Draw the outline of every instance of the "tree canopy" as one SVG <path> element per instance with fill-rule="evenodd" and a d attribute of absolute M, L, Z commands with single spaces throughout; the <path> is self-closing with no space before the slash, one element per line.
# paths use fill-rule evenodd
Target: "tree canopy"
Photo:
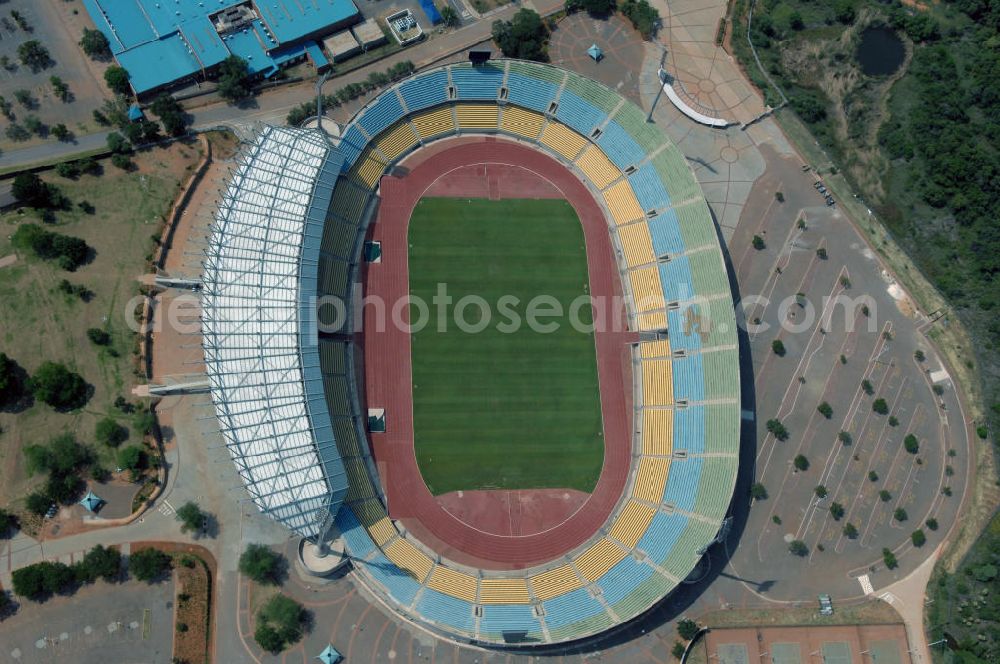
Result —
<path fill-rule="evenodd" d="M 237 102 L 248 98 L 253 94 L 247 84 L 249 69 L 248 62 L 240 56 L 231 55 L 220 64 L 218 70 L 218 91 L 223 98 L 231 102 Z"/>
<path fill-rule="evenodd" d="M 95 59 L 108 59 L 111 55 L 110 45 L 105 35 L 99 30 L 84 28 L 82 38 L 79 44 L 84 53 Z"/>
<path fill-rule="evenodd" d="M 117 94 L 126 95 L 130 93 L 129 76 L 128 71 L 117 65 L 112 65 L 105 70 L 104 75 L 105 82 L 111 90 Z"/>
<path fill-rule="evenodd" d="M 542 19 L 537 12 L 527 8 L 522 8 L 508 21 L 497 20 L 492 25 L 492 38 L 505 56 L 544 62 L 548 60 L 547 47 L 548 31 Z"/>
<path fill-rule="evenodd" d="M 277 584 L 283 571 L 284 565 L 283 557 L 266 546 L 259 544 L 250 544 L 240 557 L 239 564 L 239 571 L 244 575 L 259 583 L 266 584 Z"/>
<path fill-rule="evenodd" d="M 76 373 L 71 371 L 61 363 L 47 361 L 42 363 L 29 381 L 30 387 L 36 399 L 42 401 L 59 410 L 72 410 L 83 406 L 89 398 L 89 387 L 83 377 Z"/>

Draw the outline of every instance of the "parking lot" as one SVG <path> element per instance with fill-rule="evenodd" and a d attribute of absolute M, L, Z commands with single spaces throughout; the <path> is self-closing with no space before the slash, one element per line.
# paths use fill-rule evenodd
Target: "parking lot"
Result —
<path fill-rule="evenodd" d="M 169 581 L 152 585 L 136 581 L 113 585 L 102 582 L 81 589 L 72 597 L 57 597 L 40 604 L 24 600 L 17 613 L 0 623 L 0 662 L 32 663 L 63 662 L 70 661 L 91 664 L 169 662 L 171 657 L 173 634 L 173 583 Z"/>

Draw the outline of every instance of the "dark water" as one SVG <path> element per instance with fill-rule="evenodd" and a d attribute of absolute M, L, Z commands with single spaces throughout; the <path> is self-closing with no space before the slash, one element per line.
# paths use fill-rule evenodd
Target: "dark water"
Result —
<path fill-rule="evenodd" d="M 861 41 L 857 50 L 857 58 L 864 73 L 869 76 L 883 76 L 890 75 L 897 71 L 905 59 L 905 49 L 902 41 L 893 30 L 883 26 L 866 28 L 862 33 Z"/>

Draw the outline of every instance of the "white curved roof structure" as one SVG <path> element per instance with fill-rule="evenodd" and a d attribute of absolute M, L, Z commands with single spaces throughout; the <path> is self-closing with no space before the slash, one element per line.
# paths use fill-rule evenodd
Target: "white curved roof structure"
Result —
<path fill-rule="evenodd" d="M 323 534 L 345 495 L 348 481 L 335 443 L 319 370 L 315 306 L 318 254 L 324 219 L 342 161 L 319 131 L 266 126 L 246 150 L 223 195 L 212 231 L 203 272 L 202 319 L 203 347 L 212 397 L 226 444 L 246 488 L 258 507 L 302 536 L 312 538 Z"/>

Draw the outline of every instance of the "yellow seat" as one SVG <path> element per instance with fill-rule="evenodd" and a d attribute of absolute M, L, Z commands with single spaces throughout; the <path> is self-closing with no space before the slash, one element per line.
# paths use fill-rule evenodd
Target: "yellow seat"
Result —
<path fill-rule="evenodd" d="M 530 139 L 534 139 L 538 137 L 544 122 L 544 116 L 535 112 L 508 105 L 503 112 L 501 120 L 501 128 L 509 132 L 523 136 Z"/>
<path fill-rule="evenodd" d="M 530 602 L 526 579 L 516 578 L 482 578 L 480 582 L 480 595 L 479 600 L 481 604 L 526 604 Z"/>
<path fill-rule="evenodd" d="M 651 313 L 641 314 L 637 316 L 637 327 L 639 331 L 659 331 L 667 328 L 666 312 L 658 311 Z"/>
<path fill-rule="evenodd" d="M 352 505 L 353 510 L 362 526 L 366 528 L 372 538 L 378 546 L 382 546 L 397 534 L 395 527 L 388 518 L 381 504 L 376 499 Z"/>
<path fill-rule="evenodd" d="M 594 145 L 590 145 L 579 157 L 576 163 L 597 189 L 603 189 L 614 180 L 621 177 L 621 173 L 600 149 Z"/>
<path fill-rule="evenodd" d="M 609 535 L 630 549 L 634 548 L 647 529 L 655 513 L 655 509 L 631 500 L 621 512 L 610 531 Z"/>
<path fill-rule="evenodd" d="M 598 579 L 627 555 L 625 551 L 605 537 L 594 544 L 578 558 L 574 562 L 585 578 L 592 582 Z"/>
<path fill-rule="evenodd" d="M 452 113 L 451 107 L 446 106 L 440 108 L 415 114 L 412 118 L 412 122 L 418 133 L 422 138 L 428 138 L 442 134 L 447 132 L 454 131 L 455 125 Z"/>
<path fill-rule="evenodd" d="M 673 404 L 672 379 L 672 365 L 670 359 L 656 359 L 642 361 L 640 365 L 642 376 L 642 385 L 643 389 L 642 406 L 668 406 Z"/>
<path fill-rule="evenodd" d="M 661 502 L 665 488 L 670 461 L 666 458 L 650 457 L 641 457 L 632 494 L 637 499 L 656 504 Z"/>
<path fill-rule="evenodd" d="M 550 148 L 568 160 L 573 160 L 587 144 L 586 139 L 560 123 L 550 120 L 543 130 L 540 140 L 542 144 Z"/>
<path fill-rule="evenodd" d="M 648 227 L 645 221 L 618 227 L 619 236 L 627 263 L 630 268 L 655 262 L 655 257 L 652 245 L 652 241 Z"/>
<path fill-rule="evenodd" d="M 582 583 L 574 570 L 568 565 L 564 565 L 531 577 L 531 587 L 537 599 L 544 601 L 562 595 L 582 587 Z"/>
<path fill-rule="evenodd" d="M 417 138 L 410 124 L 404 121 L 388 132 L 383 134 L 376 144 L 376 146 L 383 155 L 391 161 L 393 161 L 417 143 Z"/>
<path fill-rule="evenodd" d="M 658 270 L 656 266 L 650 266 L 644 268 L 636 269 L 629 272 L 632 295 L 636 311 L 642 313 L 666 308 Z"/>
<path fill-rule="evenodd" d="M 476 602 L 477 584 L 477 578 L 437 564 L 427 584 L 428 587 L 442 593 L 447 594 L 471 602 Z"/>
<path fill-rule="evenodd" d="M 671 353 L 670 343 L 668 339 L 660 339 L 662 340 L 640 343 L 641 356 L 643 359 L 661 357 L 669 357 Z"/>
<path fill-rule="evenodd" d="M 455 108 L 458 124 L 461 129 L 495 129 L 498 125 L 498 107 L 494 104 L 458 104 Z"/>
<path fill-rule="evenodd" d="M 643 414 L 642 454 L 647 455 L 667 456 L 672 455 L 673 411 L 665 409 L 644 409 Z"/>
<path fill-rule="evenodd" d="M 386 165 L 374 152 L 374 148 L 368 147 L 361 155 L 352 170 L 352 174 L 355 181 L 369 189 L 373 189 L 386 169 Z"/>
<path fill-rule="evenodd" d="M 408 541 L 401 539 L 397 539 L 383 549 L 386 555 L 396 566 L 410 574 L 414 579 L 421 583 L 426 579 L 433 565 L 432 560 Z"/>
<path fill-rule="evenodd" d="M 604 198 L 616 224 L 620 225 L 646 218 L 628 181 L 623 180 L 604 190 Z"/>

